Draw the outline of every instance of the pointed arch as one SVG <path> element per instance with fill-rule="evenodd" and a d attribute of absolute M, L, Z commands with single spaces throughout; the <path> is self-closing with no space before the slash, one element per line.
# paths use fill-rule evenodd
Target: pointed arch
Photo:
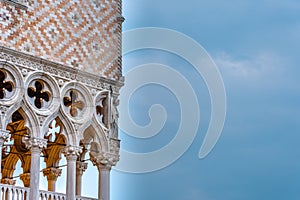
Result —
<path fill-rule="evenodd" d="M 60 108 L 57 114 L 57 118 L 60 120 L 60 124 L 62 125 L 61 135 L 62 134 L 65 136 L 66 140 L 66 145 L 74 146 L 78 146 L 79 145 L 79 141 L 77 144 L 76 134 L 76 130 L 73 124 Z"/>
<path fill-rule="evenodd" d="M 28 134 L 31 137 L 36 137 L 40 138 L 40 130 L 39 121 L 35 113 L 29 108 L 27 104 L 22 101 L 21 105 L 20 106 L 16 111 L 17 111 L 21 114 L 24 119 L 24 126 L 25 126 L 29 129 Z M 13 113 L 12 113 L 10 117 L 10 121 L 11 120 Z"/>
<path fill-rule="evenodd" d="M 94 143 L 95 147 L 97 146 L 97 151 L 102 152 L 108 152 L 109 150 L 109 142 L 106 134 L 102 126 L 98 124 L 96 119 L 94 117 L 90 125 L 90 126 L 87 127 L 83 133 L 83 139 L 80 141 L 84 144 L 89 144 Z"/>
<path fill-rule="evenodd" d="M 47 146 L 47 148 L 43 149 L 43 153 L 45 157 L 46 168 L 58 167 L 60 161 L 62 157 L 61 156 L 62 149 L 66 146 L 67 142 L 67 137 L 63 130 L 65 129 L 64 125 L 59 117 L 57 117 L 51 121 L 48 126 L 48 134 L 45 134 L 45 139 L 48 139 Z M 50 131 L 50 125 L 52 129 L 51 133 Z"/>

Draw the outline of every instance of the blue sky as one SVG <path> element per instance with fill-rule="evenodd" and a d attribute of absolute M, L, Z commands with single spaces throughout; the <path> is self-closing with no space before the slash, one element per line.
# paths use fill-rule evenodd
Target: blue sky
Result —
<path fill-rule="evenodd" d="M 197 135 L 189 149 L 178 160 L 168 167 L 154 172 L 142 174 L 133 174 L 116 171 L 112 171 L 112 200 L 201 200 L 228 200 L 279 199 L 298 200 L 300 196 L 300 150 L 300 87 L 299 82 L 300 64 L 300 3 L 295 0 L 280 1 L 276 0 L 211 1 L 193 0 L 182 1 L 174 0 L 132 0 L 123 2 L 123 13 L 126 20 L 123 25 L 124 31 L 144 27 L 159 27 L 172 29 L 181 32 L 194 39 L 205 48 L 215 62 L 222 76 L 226 90 L 227 100 L 227 117 L 221 137 L 212 152 L 203 160 L 198 159 L 198 153 L 209 124 L 211 112 L 210 108 L 211 104 L 208 91 L 202 77 L 197 76 L 191 64 L 171 53 L 151 49 L 134 52 L 124 56 L 123 69 L 124 74 L 134 67 L 145 63 L 158 62 L 172 67 L 189 80 L 197 96 L 201 113 L 201 118 Z M 180 120 L 180 111 L 178 99 L 168 89 L 157 85 L 149 85 L 141 88 L 132 96 L 129 107 L 133 120 L 142 127 L 149 123 L 148 109 L 154 104 L 162 104 L 167 112 L 167 119 L 165 125 L 159 134 L 149 139 L 137 139 L 120 132 L 122 148 L 135 152 L 143 152 L 152 151 L 163 146 L 175 136 Z"/>

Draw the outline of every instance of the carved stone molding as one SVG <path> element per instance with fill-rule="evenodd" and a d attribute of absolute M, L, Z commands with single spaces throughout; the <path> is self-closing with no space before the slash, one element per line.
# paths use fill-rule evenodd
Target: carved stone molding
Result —
<path fill-rule="evenodd" d="M 55 63 L 42 58 L 35 57 L 28 54 L 10 49 L 0 45 L 0 61 L 2 60 L 10 63 L 15 65 L 19 67 L 20 71 L 24 71 L 24 69 L 28 71 L 41 71 L 51 75 L 52 77 L 56 77 L 60 83 L 65 82 L 76 81 L 81 83 L 89 87 L 94 88 L 101 90 L 112 90 L 114 94 L 118 96 L 120 88 L 124 85 L 124 78 L 122 77 L 118 80 L 113 80 L 83 71 L 63 65 L 64 64 Z"/>

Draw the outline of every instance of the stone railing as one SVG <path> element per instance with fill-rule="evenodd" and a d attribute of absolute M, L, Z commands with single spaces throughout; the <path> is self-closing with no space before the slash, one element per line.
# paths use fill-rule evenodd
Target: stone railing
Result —
<path fill-rule="evenodd" d="M 99 200 L 97 198 L 83 197 L 78 197 L 77 195 L 76 200 Z"/>
<path fill-rule="evenodd" d="M 29 200 L 29 188 L 15 186 L 9 185 L 0 184 L 0 200 Z"/>
<path fill-rule="evenodd" d="M 48 191 L 40 191 L 40 198 L 38 199 L 43 200 L 66 200 L 66 195 L 61 193 L 52 192 Z"/>
<path fill-rule="evenodd" d="M 0 200 L 29 200 L 29 192 L 30 188 L 16 186 L 3 184 L 0 184 Z M 46 191 L 42 191 L 41 189 L 39 200 L 67 200 L 65 194 L 61 193 Z M 97 200 L 97 198 L 94 198 L 77 196 L 76 199 L 77 200 Z"/>

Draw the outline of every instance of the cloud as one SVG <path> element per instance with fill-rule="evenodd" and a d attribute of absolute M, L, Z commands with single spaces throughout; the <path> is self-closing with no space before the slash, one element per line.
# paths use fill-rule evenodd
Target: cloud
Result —
<path fill-rule="evenodd" d="M 260 53 L 256 55 L 248 56 L 241 56 L 239 57 L 233 56 L 225 52 L 222 52 L 217 54 L 217 55 L 213 57 L 216 64 L 219 68 L 222 74 L 225 79 L 236 81 L 251 82 L 251 83 L 255 82 L 260 81 L 270 80 L 270 77 L 274 77 L 281 73 L 283 69 L 282 64 L 280 57 L 274 54 L 266 52 Z"/>

